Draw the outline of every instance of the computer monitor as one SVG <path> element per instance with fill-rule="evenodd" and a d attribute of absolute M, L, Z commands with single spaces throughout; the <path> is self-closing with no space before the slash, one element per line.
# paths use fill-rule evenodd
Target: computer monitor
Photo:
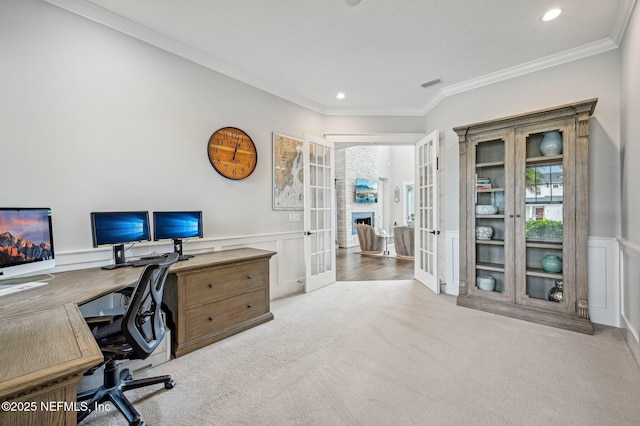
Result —
<path fill-rule="evenodd" d="M 91 215 L 93 246 L 96 247 L 107 245 L 112 245 L 115 264 L 103 267 L 106 269 L 111 269 L 122 266 L 127 266 L 125 255 L 125 251 L 124 244 L 150 240 L 149 213 L 146 211 L 131 211 L 129 212 L 92 212 Z"/>
<path fill-rule="evenodd" d="M 29 274 L 53 268 L 55 264 L 51 208 L 0 208 L 0 280 L 25 274 Z"/>
<path fill-rule="evenodd" d="M 165 212 L 153 212 L 154 241 L 169 239 L 173 240 L 174 249 L 183 259 L 193 256 L 183 255 L 182 250 L 183 239 L 192 238 L 203 238 L 202 211 L 169 211 Z"/>

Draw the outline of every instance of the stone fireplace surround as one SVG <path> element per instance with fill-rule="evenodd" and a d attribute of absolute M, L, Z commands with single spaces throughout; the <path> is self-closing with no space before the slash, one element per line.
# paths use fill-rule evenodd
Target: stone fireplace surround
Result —
<path fill-rule="evenodd" d="M 359 245 L 357 234 L 353 225 L 354 217 L 351 215 L 366 213 L 373 216 L 372 221 L 372 226 L 381 223 L 382 203 L 355 203 L 355 182 L 358 177 L 371 180 L 379 180 L 378 164 L 379 160 L 379 152 L 377 147 L 365 146 L 355 146 L 336 150 L 335 170 L 337 206 L 337 226 L 336 233 L 338 247 L 345 248 L 354 247 Z"/>

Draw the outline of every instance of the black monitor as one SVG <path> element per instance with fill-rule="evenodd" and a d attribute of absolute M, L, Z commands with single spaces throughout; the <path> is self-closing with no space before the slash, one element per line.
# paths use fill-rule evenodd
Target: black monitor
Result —
<path fill-rule="evenodd" d="M 0 207 L 0 279 L 8 278 L 25 274 L 30 274 L 55 267 L 51 211 L 51 208 L 8 208 Z"/>
<path fill-rule="evenodd" d="M 202 211 L 169 211 L 165 212 L 153 212 L 154 241 L 169 239 L 173 240 L 174 250 L 180 255 L 182 259 L 193 256 L 187 256 L 182 254 L 182 247 L 183 239 L 194 238 L 203 238 Z"/>
<path fill-rule="evenodd" d="M 94 248 L 105 245 L 112 245 L 115 264 L 104 267 L 106 269 L 111 269 L 122 266 L 127 266 L 125 254 L 124 244 L 150 240 L 149 213 L 146 211 L 132 211 L 128 212 L 92 212 L 91 217 L 93 244 Z"/>

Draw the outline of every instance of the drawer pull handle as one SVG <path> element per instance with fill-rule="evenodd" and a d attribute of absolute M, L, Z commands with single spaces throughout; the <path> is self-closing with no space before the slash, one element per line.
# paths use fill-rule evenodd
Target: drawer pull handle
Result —
<path fill-rule="evenodd" d="M 251 304 L 247 304 L 247 308 L 250 308 L 248 309 L 252 308 L 252 305 Z"/>
<path fill-rule="evenodd" d="M 213 284 L 208 284 L 208 288 L 213 288 Z"/>
<path fill-rule="evenodd" d="M 210 316 L 209 318 L 208 316 L 208 320 L 210 321 L 213 321 L 214 319 L 214 318 Z"/>

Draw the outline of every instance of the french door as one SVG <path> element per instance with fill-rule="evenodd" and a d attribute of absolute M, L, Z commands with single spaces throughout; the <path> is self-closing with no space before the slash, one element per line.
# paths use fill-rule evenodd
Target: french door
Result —
<path fill-rule="evenodd" d="M 336 245 L 335 202 L 334 143 L 314 136 L 305 134 L 303 138 L 304 166 L 304 226 L 305 288 L 305 293 L 336 282 Z"/>
<path fill-rule="evenodd" d="M 415 278 L 437 294 L 441 293 L 438 279 L 438 236 L 440 232 L 438 228 L 438 197 L 437 184 L 438 132 L 435 131 L 417 142 L 415 152 L 415 200 L 416 204 L 415 237 L 415 254 L 414 267 Z"/>

